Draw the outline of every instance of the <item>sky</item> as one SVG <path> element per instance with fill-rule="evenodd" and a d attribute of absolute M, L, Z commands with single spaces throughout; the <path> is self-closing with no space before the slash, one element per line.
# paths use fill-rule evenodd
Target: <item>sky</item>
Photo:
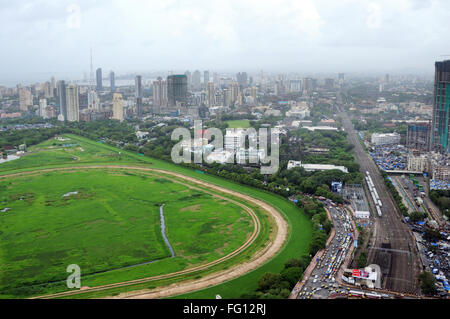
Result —
<path fill-rule="evenodd" d="M 433 73 L 435 60 L 450 59 L 450 1 L 446 0 L 181 0 L 68 0 L 0 0 L 0 36 L 2 43 L 0 54 L 0 85 L 20 81 L 38 81 L 53 74 L 57 78 L 80 78 L 90 70 L 90 48 L 92 48 L 94 69 L 101 66 L 105 75 L 112 69 L 118 74 L 130 72 L 204 70 L 235 72 L 239 71 L 296 72 L 305 73 L 328 72 L 366 72 Z"/>

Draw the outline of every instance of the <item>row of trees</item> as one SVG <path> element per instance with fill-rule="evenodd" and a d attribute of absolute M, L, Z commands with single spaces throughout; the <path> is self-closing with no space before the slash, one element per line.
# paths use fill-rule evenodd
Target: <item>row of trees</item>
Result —
<path fill-rule="evenodd" d="M 443 214 L 450 218 L 450 213 L 449 208 L 450 210 L 450 190 L 432 190 L 430 193 L 430 198 L 439 208 L 442 214 Z"/>
<path fill-rule="evenodd" d="M 309 256 L 303 256 L 298 259 L 291 259 L 286 262 L 280 273 L 266 273 L 258 280 L 256 292 L 246 293 L 241 296 L 241 298 L 248 299 L 287 299 L 291 291 L 302 276 L 304 271 L 309 264 L 310 260 Z"/>

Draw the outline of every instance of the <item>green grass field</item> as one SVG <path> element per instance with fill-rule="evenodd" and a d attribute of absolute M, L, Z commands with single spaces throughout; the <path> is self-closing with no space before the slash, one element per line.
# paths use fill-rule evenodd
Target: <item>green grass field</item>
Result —
<path fill-rule="evenodd" d="M 245 119 L 243 120 L 234 120 L 226 121 L 226 124 L 227 122 L 229 128 L 248 128 L 250 127 L 250 123 L 249 120 Z"/>
<path fill-rule="evenodd" d="M 290 226 L 289 238 L 284 247 L 274 258 L 262 266 L 246 275 L 214 287 L 178 297 L 201 298 L 214 298 L 215 294 L 219 293 L 226 298 L 238 298 L 242 293 L 250 291 L 256 287 L 256 283 L 260 276 L 266 272 L 277 272 L 281 270 L 285 261 L 290 258 L 298 257 L 307 253 L 309 244 L 311 240 L 311 223 L 301 210 L 288 201 L 277 195 L 234 183 L 215 176 L 204 174 L 199 174 L 192 170 L 163 161 L 120 150 L 116 148 L 73 135 L 65 135 L 71 140 L 63 143 L 78 144 L 74 146 L 68 146 L 54 145 L 55 140 L 51 140 L 31 148 L 32 153 L 20 159 L 5 163 L 0 165 L 0 175 L 21 172 L 33 171 L 37 168 L 71 167 L 88 164 L 121 164 L 148 167 L 177 172 L 201 180 L 240 192 L 265 201 L 275 207 L 284 215 Z M 239 209 L 230 204 L 222 205 L 216 200 L 210 199 L 215 204 L 207 205 L 207 197 L 195 202 L 195 197 L 188 203 L 174 196 L 169 203 L 167 196 L 162 194 L 167 210 L 168 236 L 179 256 L 174 258 L 164 258 L 156 263 L 91 275 L 83 279 L 83 285 L 93 286 L 107 283 L 146 277 L 168 272 L 173 272 L 197 263 L 202 263 L 215 258 L 232 250 L 232 245 L 223 243 L 217 234 L 230 232 L 228 228 L 230 221 L 236 228 L 244 231 L 231 232 L 237 237 L 228 240 L 237 244 L 245 239 L 239 233 L 245 233 L 249 231 L 249 224 L 244 220 L 240 220 L 237 216 Z M 140 257 L 147 256 L 148 251 L 148 241 L 141 238 L 136 238 L 137 233 L 124 235 L 129 246 L 135 245 L 125 257 L 111 261 L 106 257 L 103 264 L 93 264 L 87 265 L 88 269 L 98 269 L 103 265 L 105 269 L 112 266 L 107 263 L 114 263 L 114 267 L 136 262 Z M 130 216 L 126 223 L 134 232 L 134 228 L 143 232 L 147 231 L 147 239 L 154 238 L 154 256 L 168 253 L 159 236 L 157 231 L 137 224 L 144 224 L 131 217 L 144 218 L 142 215 Z M 108 179 L 112 184 L 103 196 L 108 197 L 108 191 L 118 196 L 117 201 L 123 201 L 127 198 L 120 198 L 123 186 L 135 183 L 121 182 L 115 185 L 113 179 L 126 177 L 103 173 L 95 179 L 105 183 Z M 80 297 L 97 297 L 119 292 L 143 288 L 154 287 L 160 284 L 168 284 L 172 282 L 167 280 L 149 284 L 124 287 L 100 292 L 84 294 Z M 25 223 L 21 226 L 13 225 L 2 220 L 0 223 L 1 237 L 6 235 L 2 227 L 22 227 L 22 233 L 26 228 L 39 231 L 28 235 L 28 239 L 45 235 L 47 231 L 42 232 L 38 226 L 33 228 Z M 96 219 L 108 220 L 90 224 L 91 228 L 100 227 L 113 228 L 120 232 L 128 227 L 115 225 L 103 216 Z M 269 235 L 270 229 L 267 221 L 262 214 L 258 212 L 260 218 L 263 222 L 263 231 L 256 243 L 263 246 Z M 219 206 L 230 206 L 230 219 L 216 218 L 213 210 Z M 38 205 L 38 199 L 44 196 L 35 190 L 39 188 L 30 186 L 31 193 L 36 193 L 31 206 Z M 132 176 L 126 175 L 127 180 L 135 179 L 144 183 L 153 177 Z M 244 255 L 221 266 L 227 267 L 249 256 Z M 151 192 L 151 196 L 147 193 L 147 200 L 160 203 L 155 197 L 157 192 Z M 44 290 L 49 292 L 60 291 L 60 287 L 50 285 Z M 10 264 L 13 274 L 20 263 L 14 261 Z M 12 256 L 5 259 L 10 261 L 22 253 L 18 249 Z M 190 217 L 186 219 L 177 218 L 181 210 Z M 0 259 L 4 258 L 6 249 L 2 244 L 0 254 Z M 37 276 L 28 277 L 30 282 L 43 280 Z M 200 232 L 206 234 L 203 239 L 192 235 Z M 151 223 L 151 212 L 142 221 Z M 75 205 L 79 205 L 78 200 L 89 201 L 89 198 L 73 200 Z M 33 260 L 39 261 L 39 253 L 32 255 Z M 83 190 L 89 195 L 89 187 L 83 186 Z M 46 225 L 45 218 L 41 216 L 42 226 Z M 257 247 L 248 250 L 248 254 L 255 252 Z M 4 196 L 5 189 L 3 185 L 0 198 Z M 93 196 L 101 196 L 98 192 L 92 191 Z M 218 271 L 220 267 L 215 267 L 208 271 Z M 171 230 L 170 225 L 175 225 L 176 231 Z M 76 224 L 70 221 L 63 220 L 71 225 Z M 153 214 L 159 210 L 155 205 Z M 45 174 L 41 176 L 32 178 L 45 178 Z M 25 188 L 15 193 L 25 192 Z M 22 201 L 19 205 L 29 205 Z M 29 220 L 29 215 L 21 220 Z M 12 211 L 6 213 L 15 213 L 14 206 Z M 42 254 L 40 259 L 47 260 Z M 80 249 L 72 245 L 75 251 Z M 76 172 L 74 176 L 84 172 Z M 56 275 L 52 273 L 48 278 Z M 56 176 L 59 173 L 50 173 Z M 184 279 L 194 278 L 188 276 Z M 13 190 L 8 187 L 8 192 Z M 122 196 L 127 196 L 125 191 Z M 119 187 L 119 191 L 113 185 Z M 201 205 L 200 211 L 197 205 Z M 133 206 L 138 203 L 133 202 Z M 150 232 L 154 234 L 152 238 Z"/>

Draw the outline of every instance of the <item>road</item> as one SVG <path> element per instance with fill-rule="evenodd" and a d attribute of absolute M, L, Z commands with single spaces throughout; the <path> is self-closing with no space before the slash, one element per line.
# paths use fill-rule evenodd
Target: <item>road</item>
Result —
<path fill-rule="evenodd" d="M 381 209 L 382 213 L 382 218 L 376 215 L 372 241 L 368 253 L 368 264 L 378 264 L 381 268 L 383 275 L 382 287 L 387 290 L 390 290 L 402 293 L 410 293 L 414 294 L 418 293 L 418 282 L 417 277 L 420 270 L 418 253 L 411 233 L 405 224 L 401 221 L 402 217 L 398 211 L 391 195 L 377 166 L 363 149 L 358 136 L 347 114 L 342 107 L 342 101 L 340 95 L 338 95 L 338 106 L 339 114 L 342 118 L 342 123 L 345 130 L 348 134 L 348 139 L 350 143 L 354 145 L 354 153 L 359 164 L 361 173 L 369 172 L 383 205 Z"/>
<path fill-rule="evenodd" d="M 353 242 L 351 238 L 350 232 L 352 228 L 350 217 L 345 209 L 330 207 L 328 208 L 332 218 L 335 234 L 333 238 L 318 261 L 316 266 L 305 282 L 296 299 L 308 299 L 312 298 L 319 299 L 327 299 L 334 295 L 338 294 L 343 296 L 347 296 L 350 289 L 341 285 L 336 282 L 336 276 Z"/>

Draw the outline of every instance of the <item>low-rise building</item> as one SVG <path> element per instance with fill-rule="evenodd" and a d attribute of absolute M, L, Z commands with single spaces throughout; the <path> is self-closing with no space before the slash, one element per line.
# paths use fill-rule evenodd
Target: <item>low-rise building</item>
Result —
<path fill-rule="evenodd" d="M 383 134 L 377 133 L 373 133 L 371 137 L 371 143 L 377 146 L 382 145 L 399 144 L 400 142 L 400 134 L 399 134 L 395 132 L 393 133 L 381 133 Z"/>
<path fill-rule="evenodd" d="M 345 269 L 341 279 L 345 282 L 352 284 L 356 286 L 371 288 L 372 289 L 377 288 L 381 288 L 381 270 L 379 266 L 374 264 L 372 264 L 362 269 Z"/>
<path fill-rule="evenodd" d="M 301 167 L 307 171 L 311 171 L 309 172 L 316 171 L 335 170 L 339 170 L 345 173 L 348 173 L 348 169 L 344 166 L 339 166 L 328 164 L 304 164 L 300 161 L 289 160 L 288 165 L 287 164 L 287 169 L 291 169 L 297 167 Z"/>

